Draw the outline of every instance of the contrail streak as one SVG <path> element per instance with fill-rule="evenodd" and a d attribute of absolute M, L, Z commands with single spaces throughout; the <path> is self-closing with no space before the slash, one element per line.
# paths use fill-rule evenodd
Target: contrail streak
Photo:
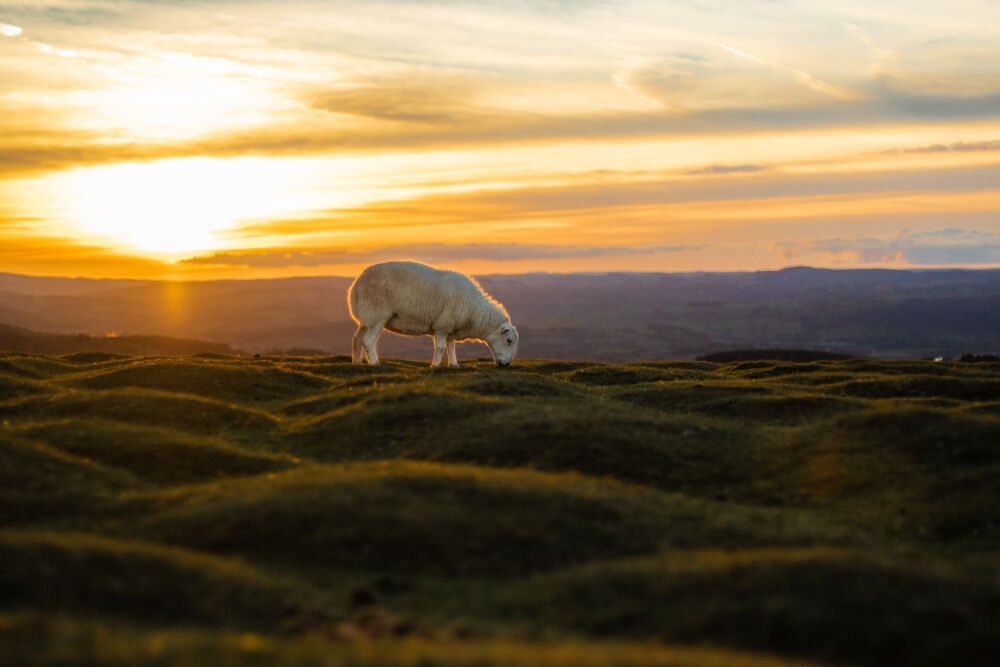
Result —
<path fill-rule="evenodd" d="M 718 47 L 733 54 L 747 59 L 757 64 L 782 72 L 791 74 L 797 82 L 817 92 L 839 99 L 855 99 L 859 96 L 852 90 L 824 82 L 812 76 L 806 72 L 768 61 L 751 54 L 721 43 L 713 43 Z"/>

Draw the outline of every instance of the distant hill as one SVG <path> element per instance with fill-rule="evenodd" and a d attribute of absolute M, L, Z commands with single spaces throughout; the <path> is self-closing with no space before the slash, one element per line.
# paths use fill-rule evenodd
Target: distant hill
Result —
<path fill-rule="evenodd" d="M 800 362 L 804 363 L 820 361 L 848 360 L 851 356 L 836 353 L 807 350 L 750 349 L 752 350 L 738 350 L 719 352 L 701 356 L 696 360 L 719 363 L 727 363 L 731 362 L 765 360 Z"/>
<path fill-rule="evenodd" d="M 483 286 L 506 306 L 520 332 L 520 357 L 617 361 L 690 358 L 727 350 L 797 349 L 886 358 L 955 358 L 963 354 L 995 354 L 1000 352 L 1000 270 L 833 270 L 794 267 L 782 270 L 741 273 L 648 273 L 492 275 L 479 277 Z M 219 342 L 256 353 L 299 348 L 347 354 L 354 329 L 345 300 L 350 277 L 313 277 L 261 280 L 180 282 L 45 278 L 0 274 L 0 323 L 65 334 L 157 335 Z M 385 334 L 379 343 L 382 356 L 429 360 L 432 344 L 425 338 L 411 339 Z M 459 345 L 459 356 L 466 358 L 489 355 L 482 343 Z"/>
<path fill-rule="evenodd" d="M 0 324 L 0 351 L 33 353 L 34 354 L 64 354 L 84 352 L 96 352 L 135 355 L 188 355 L 200 353 L 233 354 L 238 352 L 226 344 L 156 336 L 95 337 L 84 334 L 70 335 L 43 333 L 6 325 Z"/>

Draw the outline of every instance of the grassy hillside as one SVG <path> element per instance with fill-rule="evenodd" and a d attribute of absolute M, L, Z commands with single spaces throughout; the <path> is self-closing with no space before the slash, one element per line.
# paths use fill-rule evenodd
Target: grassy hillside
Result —
<path fill-rule="evenodd" d="M 0 664 L 287 664 L 542 665 L 997 664 L 1000 642 L 1000 364 L 871 361 L 590 363 L 521 361 L 504 373 L 483 360 L 455 370 L 391 360 L 378 368 L 352 366 L 346 357 L 133 357 L 96 353 L 55 357 L 0 353 Z"/>

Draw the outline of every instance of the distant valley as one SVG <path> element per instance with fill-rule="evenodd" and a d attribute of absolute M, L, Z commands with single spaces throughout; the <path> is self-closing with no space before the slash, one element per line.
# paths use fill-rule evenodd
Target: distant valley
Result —
<path fill-rule="evenodd" d="M 649 273 L 493 275 L 479 277 L 483 287 L 505 305 L 520 329 L 520 357 L 614 361 L 691 358 L 717 351 L 742 348 L 801 348 L 885 358 L 953 358 L 966 353 L 996 353 L 1000 348 L 1000 270 L 828 270 L 796 267 L 781 270 L 746 273 Z M 280 352 L 348 354 L 355 326 L 348 313 L 345 296 L 351 277 L 314 277 L 243 281 L 175 282 L 49 278 L 0 273 L 0 324 L 54 334 L 106 337 L 160 336 L 198 341 L 229 346 L 248 353 Z M 379 344 L 383 356 L 424 360 L 430 356 L 430 341 L 385 334 Z M 475 342 L 458 346 L 463 358 L 488 356 L 488 348 Z"/>

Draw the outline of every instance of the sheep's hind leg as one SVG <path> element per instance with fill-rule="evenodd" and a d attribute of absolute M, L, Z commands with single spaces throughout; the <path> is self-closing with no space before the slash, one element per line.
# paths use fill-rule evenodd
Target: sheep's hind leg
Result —
<path fill-rule="evenodd" d="M 367 328 L 362 337 L 364 349 L 368 357 L 369 365 L 379 365 L 379 360 L 376 349 L 377 340 L 389 318 L 384 319 L 386 320 L 380 322 L 375 326 L 371 326 Z"/>
<path fill-rule="evenodd" d="M 446 334 L 434 332 L 434 341 L 435 347 L 434 354 L 431 366 L 436 367 L 440 365 L 441 359 L 446 347 Z"/>
<path fill-rule="evenodd" d="M 363 325 L 359 325 L 359 327 L 352 339 L 352 363 L 357 364 L 362 364 L 365 356 L 364 342 L 363 338 L 368 328 Z"/>
<path fill-rule="evenodd" d="M 448 361 L 450 367 L 456 367 L 459 365 L 457 359 L 455 343 L 455 340 L 450 338 L 445 342 L 447 343 Z"/>

